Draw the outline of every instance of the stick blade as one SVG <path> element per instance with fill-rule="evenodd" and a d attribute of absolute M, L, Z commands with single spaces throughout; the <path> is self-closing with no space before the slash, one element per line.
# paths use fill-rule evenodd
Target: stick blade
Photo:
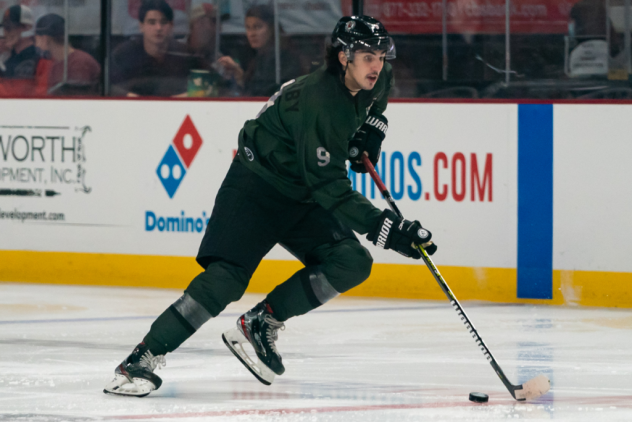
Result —
<path fill-rule="evenodd" d="M 544 375 L 540 375 L 522 384 L 522 390 L 515 390 L 515 398 L 519 400 L 529 400 L 534 399 L 541 396 L 545 394 L 549 391 L 550 387 L 550 380 Z"/>

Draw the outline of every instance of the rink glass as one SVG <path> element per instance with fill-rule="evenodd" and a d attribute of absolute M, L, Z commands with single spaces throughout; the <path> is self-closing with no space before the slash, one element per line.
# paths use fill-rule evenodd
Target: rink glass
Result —
<path fill-rule="evenodd" d="M 221 0 L 206 3 L 198 0 L 170 1 L 174 14 L 173 28 L 169 37 L 177 48 L 175 54 L 188 58 L 188 71 L 177 77 L 183 80 L 181 96 L 202 96 L 188 76 L 197 71 L 218 69 L 218 84 L 203 96 L 236 97 L 269 96 L 285 81 L 310 72 L 322 65 L 325 46 L 329 41 L 331 31 L 340 16 L 351 14 L 353 6 L 361 6 L 364 13 L 382 21 L 391 35 L 398 50 L 397 58 L 392 62 L 396 81 L 391 93 L 392 98 L 528 99 L 545 100 L 551 99 L 588 100 L 629 99 L 632 95 L 629 79 L 630 69 L 630 31 L 626 29 L 626 11 L 622 0 L 603 2 L 548 0 L 493 0 L 482 2 L 431 1 L 346 0 L 322 2 L 318 9 L 307 0 L 297 1 L 299 7 L 276 7 L 270 41 L 266 54 L 262 55 L 250 47 L 244 25 L 247 4 L 261 3 Z M 88 0 L 81 2 L 31 5 L 35 21 L 46 14 L 55 13 L 68 18 L 68 47 L 84 51 L 97 60 L 103 69 L 112 69 L 112 52 L 124 42 L 141 37 L 137 17 L 140 2 L 136 0 Z M 10 97 L 123 95 L 111 90 L 111 71 L 91 84 L 75 84 L 67 78 L 60 85 L 14 92 L 0 89 L 0 95 Z M 5 40 L 0 37 L 0 62 L 11 51 Z M 111 7 L 108 24 L 101 23 L 101 11 Z M 243 79 L 260 82 L 262 89 L 250 89 Z M 224 56 L 231 62 L 225 66 L 216 61 Z M 197 31 L 193 40 L 191 29 L 195 27 Z M 32 36 L 32 31 L 23 33 L 26 38 Z M 198 19 L 208 19 L 199 25 Z"/>

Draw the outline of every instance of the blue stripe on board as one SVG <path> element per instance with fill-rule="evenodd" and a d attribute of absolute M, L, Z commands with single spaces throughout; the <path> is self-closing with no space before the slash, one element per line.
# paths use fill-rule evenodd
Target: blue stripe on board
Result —
<path fill-rule="evenodd" d="M 518 104 L 518 215 L 517 266 L 517 297 L 532 299 L 552 299 L 553 220 L 553 104 Z"/>

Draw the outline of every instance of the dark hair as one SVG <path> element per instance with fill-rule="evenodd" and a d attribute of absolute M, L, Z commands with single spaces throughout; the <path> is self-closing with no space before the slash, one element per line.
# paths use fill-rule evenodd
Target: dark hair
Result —
<path fill-rule="evenodd" d="M 65 40 L 64 34 L 65 32 L 65 19 L 59 15 L 51 13 L 43 16 L 39 18 L 35 26 L 35 35 L 44 36 L 48 36 L 57 44 L 64 44 Z"/>
<path fill-rule="evenodd" d="M 270 6 L 266 5 L 255 5 L 247 10 L 245 18 L 252 17 L 258 18 L 264 22 L 269 27 L 271 34 L 271 40 L 273 41 L 275 37 L 275 30 L 274 11 Z M 281 35 L 285 34 L 283 28 L 279 23 L 279 34 Z M 283 38 L 280 42 L 284 43 Z"/>
<path fill-rule="evenodd" d="M 149 11 L 158 11 L 162 13 L 169 22 L 173 22 L 173 10 L 165 0 L 143 0 L 140 7 L 138 17 L 139 21 L 142 23 L 144 22 L 146 15 Z"/>
<path fill-rule="evenodd" d="M 328 45 L 326 51 L 325 56 L 325 60 L 326 68 L 328 72 L 336 75 L 343 74 L 344 70 L 342 65 L 339 59 L 339 52 L 342 51 L 341 46 L 335 47 L 332 45 Z"/>
<path fill-rule="evenodd" d="M 270 27 L 273 32 L 274 30 L 274 11 L 270 6 L 266 5 L 255 5 L 247 10 L 245 17 L 255 17 L 260 19 L 266 23 Z"/>

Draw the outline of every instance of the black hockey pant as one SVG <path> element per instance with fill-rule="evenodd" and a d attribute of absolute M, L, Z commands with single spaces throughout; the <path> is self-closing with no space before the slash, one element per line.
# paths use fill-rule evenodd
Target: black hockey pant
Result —
<path fill-rule="evenodd" d="M 368 278 L 373 262 L 368 251 L 358 241 L 353 232 L 318 204 L 297 202 L 283 195 L 276 189 L 236 160 L 232 165 L 218 193 L 210 221 L 196 259 L 205 270 L 192 281 L 183 295 L 156 320 L 144 340 L 155 355 L 173 351 L 208 320 L 223 311 L 228 304 L 241 298 L 257 266 L 274 245 L 281 244 L 306 266 L 274 289 L 266 298 L 279 322 L 309 312 L 342 293 L 358 285 Z"/>

